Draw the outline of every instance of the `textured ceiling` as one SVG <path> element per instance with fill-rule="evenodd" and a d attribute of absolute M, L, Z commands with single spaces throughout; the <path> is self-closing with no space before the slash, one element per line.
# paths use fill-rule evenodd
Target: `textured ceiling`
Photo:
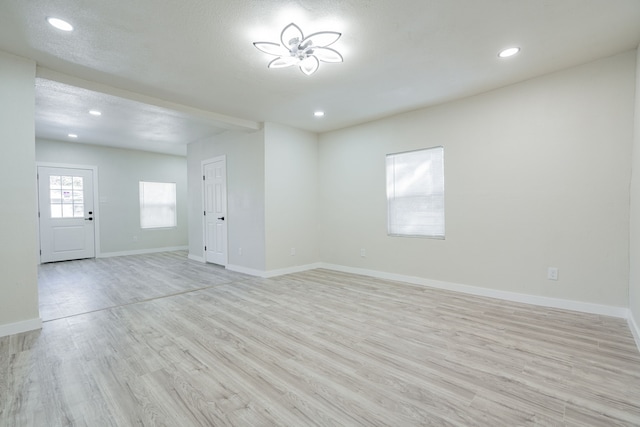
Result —
<path fill-rule="evenodd" d="M 73 131 L 85 143 L 103 145 L 180 155 L 186 155 L 186 144 L 181 141 L 195 141 L 224 131 L 215 126 L 184 113 L 176 111 L 84 89 L 44 79 L 36 79 L 36 106 L 35 131 L 39 138 L 59 140 Z M 93 109 L 99 110 L 103 116 L 95 117 L 88 113 Z"/>
<path fill-rule="evenodd" d="M 38 136 L 61 140 L 76 127 L 80 141 L 103 144 L 115 143 L 163 152 L 184 152 L 184 144 L 230 127 L 251 130 L 264 121 L 272 121 L 320 133 L 482 92 L 637 47 L 640 42 L 640 0 L 339 0 L 290 1 L 284 0 L 176 0 L 160 2 L 151 0 L 92 2 L 73 0 L 0 0 L 0 50 L 36 60 L 39 67 L 36 124 Z M 322 64 L 315 75 L 306 76 L 297 68 L 270 70 L 265 67 L 270 58 L 253 47 L 252 41 L 278 41 L 281 29 L 291 21 L 299 25 L 305 34 L 325 30 L 341 31 L 344 36 L 332 46 L 344 55 L 344 64 Z M 75 32 L 65 34 L 47 25 L 46 16 L 60 17 L 75 25 Z M 523 51 L 514 58 L 498 59 L 498 50 L 517 44 Z M 86 114 L 88 106 L 106 111 L 98 120 Z M 74 91 L 73 79 L 89 83 Z M 312 114 L 317 108 L 327 112 L 320 120 Z"/>

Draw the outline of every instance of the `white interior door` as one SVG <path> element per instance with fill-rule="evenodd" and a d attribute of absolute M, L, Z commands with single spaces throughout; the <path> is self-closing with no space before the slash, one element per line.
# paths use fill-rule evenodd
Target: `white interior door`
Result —
<path fill-rule="evenodd" d="M 227 198 L 226 175 L 226 157 L 221 156 L 203 164 L 204 214 L 204 223 L 205 261 L 226 266 L 227 262 Z"/>
<path fill-rule="evenodd" d="M 93 194 L 93 169 L 83 169 L 47 167 L 38 166 L 38 175 L 39 222 L 41 259 L 42 263 L 95 257 L 95 216 Z"/>

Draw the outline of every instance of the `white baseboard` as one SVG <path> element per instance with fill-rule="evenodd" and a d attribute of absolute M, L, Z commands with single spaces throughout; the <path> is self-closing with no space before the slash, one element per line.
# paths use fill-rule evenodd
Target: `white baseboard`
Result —
<path fill-rule="evenodd" d="M 199 262 L 204 263 L 206 262 L 203 256 L 197 256 L 190 253 L 188 256 L 188 259 Z"/>
<path fill-rule="evenodd" d="M 258 277 L 264 277 L 265 271 L 263 270 L 254 269 L 242 266 L 232 264 L 228 264 L 224 267 L 228 270 L 245 274 Z"/>
<path fill-rule="evenodd" d="M 535 305 L 576 311 L 622 318 L 629 318 L 629 310 L 624 307 L 609 306 L 591 303 L 547 297 L 523 294 L 455 283 L 439 281 L 416 277 L 365 269 L 344 266 L 332 264 L 320 263 L 321 268 L 379 278 L 389 280 L 400 281 L 418 285 L 470 294 Z"/>
<path fill-rule="evenodd" d="M 138 255 L 145 254 L 177 251 L 188 250 L 188 246 L 177 246 L 173 247 L 156 248 L 125 251 L 114 252 L 100 253 L 96 258 L 104 258 L 122 256 Z"/>
<path fill-rule="evenodd" d="M 230 264 L 226 265 L 226 269 L 233 271 L 242 273 L 258 277 L 265 278 L 271 278 L 287 274 L 289 274 L 321 268 L 322 264 L 320 263 L 316 263 L 312 264 L 309 264 L 278 269 L 265 271 L 266 270 L 259 270 L 236 265 Z"/>
<path fill-rule="evenodd" d="M 35 318 L 27 320 L 10 324 L 0 325 L 0 337 L 1 337 L 37 330 L 42 328 L 42 322 L 40 318 Z"/>
<path fill-rule="evenodd" d="M 275 277 L 283 275 L 296 273 L 311 270 L 321 268 L 322 263 L 312 263 L 314 264 L 309 264 L 290 267 L 280 269 L 270 270 L 266 271 L 262 277 L 269 278 Z"/>
<path fill-rule="evenodd" d="M 629 311 L 627 321 L 634 338 L 639 351 L 640 351 L 640 328 L 638 323 L 634 317 L 630 309 Z"/>

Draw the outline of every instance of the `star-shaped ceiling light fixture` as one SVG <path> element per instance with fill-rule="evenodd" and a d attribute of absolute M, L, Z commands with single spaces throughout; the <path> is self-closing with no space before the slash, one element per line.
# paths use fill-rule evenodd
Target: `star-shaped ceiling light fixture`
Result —
<path fill-rule="evenodd" d="M 343 56 L 337 51 L 327 46 L 334 44 L 341 37 L 341 33 L 332 31 L 318 32 L 311 34 L 305 38 L 300 28 L 292 22 L 284 28 L 280 36 L 281 44 L 270 42 L 255 42 L 253 43 L 256 48 L 265 53 L 278 57 L 268 63 L 268 68 L 281 68 L 298 65 L 303 73 L 307 75 L 313 74 L 319 68 L 319 61 L 334 63 L 343 62 Z"/>

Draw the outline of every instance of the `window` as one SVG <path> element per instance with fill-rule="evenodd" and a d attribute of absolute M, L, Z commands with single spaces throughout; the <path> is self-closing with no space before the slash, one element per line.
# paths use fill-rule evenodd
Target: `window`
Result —
<path fill-rule="evenodd" d="M 50 192 L 50 214 L 51 218 L 77 218 L 84 217 L 84 204 L 83 177 L 67 176 L 50 176 L 49 188 Z"/>
<path fill-rule="evenodd" d="M 444 164 L 443 147 L 436 147 L 428 149 L 386 155 L 387 196 L 388 208 L 388 234 L 394 236 L 429 237 L 444 239 L 445 229 L 444 204 Z"/>
<path fill-rule="evenodd" d="M 176 209 L 176 183 L 147 182 L 141 181 L 139 185 L 140 211 L 140 220 L 141 228 L 160 228 L 175 227 L 177 224 Z"/>

